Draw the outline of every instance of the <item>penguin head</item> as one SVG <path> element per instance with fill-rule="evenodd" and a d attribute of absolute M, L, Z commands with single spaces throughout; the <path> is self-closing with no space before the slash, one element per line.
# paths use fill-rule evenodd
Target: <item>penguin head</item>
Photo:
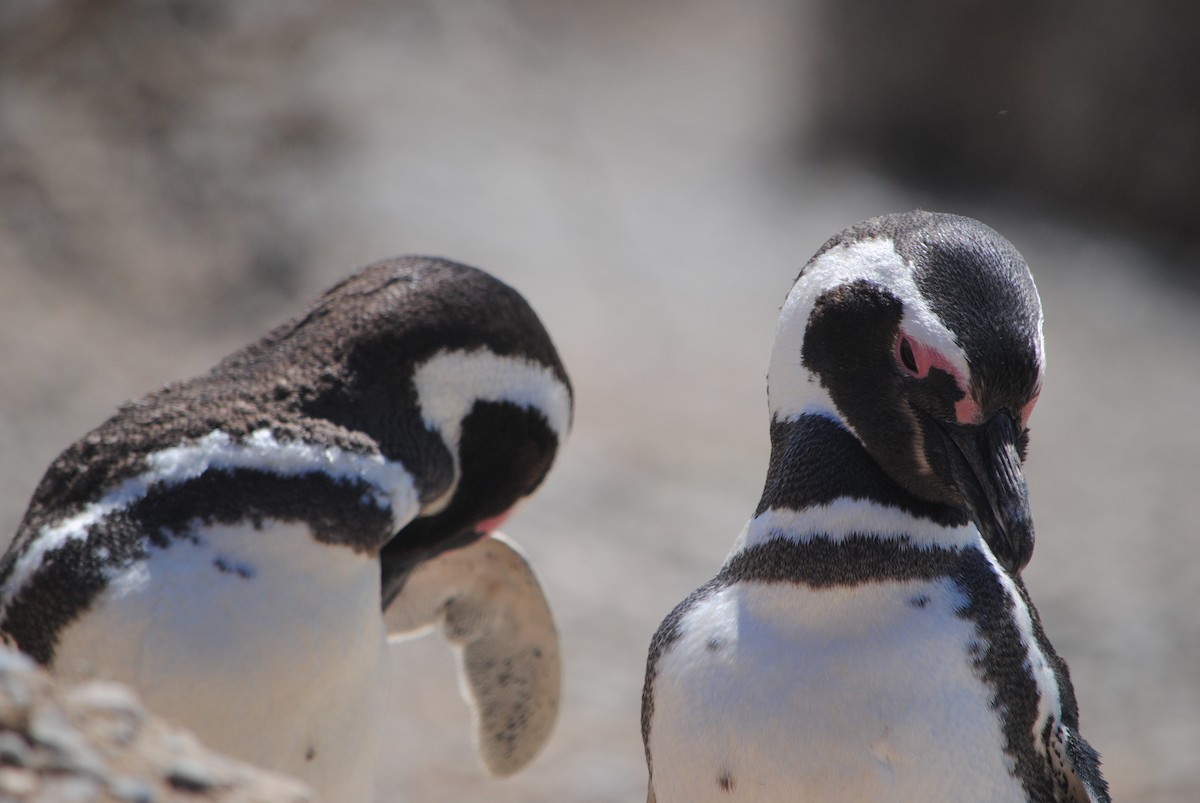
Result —
<path fill-rule="evenodd" d="M 1044 366 L 1041 305 L 1029 269 L 1016 249 L 994 230 L 970 218 L 919 211 L 874 218 L 845 230 L 829 240 L 800 273 L 783 307 L 769 371 L 769 405 L 775 420 L 814 414 L 836 418 L 855 435 L 873 459 L 893 481 L 920 499 L 963 509 L 974 520 L 999 561 L 1013 572 L 1025 566 L 1033 550 L 1033 530 L 1026 487 L 1021 471 L 1027 440 L 1027 423 L 1041 388 Z"/>
<path fill-rule="evenodd" d="M 542 483 L 569 429 L 572 415 L 572 391 L 565 369 L 545 328 L 520 293 L 483 271 L 442 259 L 407 257 L 373 263 L 327 291 L 303 316 L 277 329 L 222 371 L 275 376 L 282 405 L 298 411 L 307 427 L 331 426 L 341 435 L 326 435 L 322 440 L 363 438 L 385 458 L 403 465 L 415 487 L 420 507 L 381 550 L 385 606 L 398 593 L 412 567 L 448 549 L 465 545 L 491 530 Z M 261 360 L 283 365 L 266 372 L 256 369 Z"/>
<path fill-rule="evenodd" d="M 415 565 L 444 551 L 463 546 L 497 529 L 508 516 L 537 490 L 550 469 L 558 449 L 567 436 L 571 418 L 571 391 L 564 372 L 525 357 L 503 356 L 487 348 L 471 351 L 442 351 L 417 367 L 415 382 L 424 425 L 441 439 L 452 464 L 452 480 L 441 494 L 422 507 L 421 513 L 401 530 L 382 550 L 385 607 L 400 591 L 408 573 Z"/>

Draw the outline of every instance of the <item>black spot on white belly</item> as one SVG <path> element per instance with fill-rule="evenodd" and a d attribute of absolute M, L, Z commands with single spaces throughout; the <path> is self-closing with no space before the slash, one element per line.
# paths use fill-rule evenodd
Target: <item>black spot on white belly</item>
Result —
<path fill-rule="evenodd" d="M 711 637 L 706 644 L 706 650 L 710 652 L 718 652 L 724 648 L 725 644 L 724 640 L 719 637 Z"/>
<path fill-rule="evenodd" d="M 728 770 L 722 770 L 719 775 L 717 780 L 717 784 L 720 789 L 725 792 L 732 792 L 734 785 L 734 779 Z"/>
<path fill-rule="evenodd" d="M 214 566 L 221 572 L 227 574 L 233 574 L 244 579 L 251 579 L 255 576 L 256 572 L 255 568 L 247 564 L 234 562 L 224 557 L 219 556 L 213 560 Z"/>
<path fill-rule="evenodd" d="M 109 584 L 111 570 L 122 571 L 149 556 L 151 549 L 167 550 L 180 543 L 203 547 L 197 525 L 239 525 L 266 521 L 304 522 L 318 541 L 369 553 L 392 536 L 392 511 L 375 503 L 374 488 L 361 479 L 341 479 L 318 472 L 289 476 L 243 468 L 229 471 L 211 470 L 196 478 L 174 485 L 154 485 L 145 495 L 88 525 L 85 539 L 73 537 L 47 552 L 34 575 L 11 601 L 0 626 L 17 640 L 25 652 L 43 665 L 50 665 L 60 632 L 85 611 Z M 216 569 L 250 579 L 257 573 L 255 567 L 221 559 L 213 562 Z M 8 580 L 21 553 L 11 548 L 0 565 L 0 584 Z M 29 543 L 40 531 L 23 524 L 19 536 Z M 59 522 L 52 518 L 44 526 Z"/>
<path fill-rule="evenodd" d="M 925 594 L 919 594 L 910 598 L 908 602 L 913 607 L 917 609 L 924 609 L 928 604 L 930 600 L 929 596 Z"/>

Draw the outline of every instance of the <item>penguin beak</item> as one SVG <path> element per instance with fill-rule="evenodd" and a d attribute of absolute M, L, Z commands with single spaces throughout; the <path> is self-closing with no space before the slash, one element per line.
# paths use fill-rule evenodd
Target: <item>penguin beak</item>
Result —
<path fill-rule="evenodd" d="M 1021 462 L 1017 447 L 1017 430 L 1009 413 L 1001 411 L 983 425 L 946 427 L 947 433 L 956 447 L 951 460 L 951 472 L 972 513 L 973 518 L 996 558 L 1011 573 L 1018 573 L 1031 559 L 1034 543 L 1034 531 L 1026 483 L 1021 470 Z"/>

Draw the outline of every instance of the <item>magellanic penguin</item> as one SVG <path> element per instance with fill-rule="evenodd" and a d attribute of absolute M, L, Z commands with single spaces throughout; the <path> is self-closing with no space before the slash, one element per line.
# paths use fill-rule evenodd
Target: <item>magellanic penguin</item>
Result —
<path fill-rule="evenodd" d="M 208 373 L 131 402 L 56 458 L 38 486 L 14 540 L 0 564 L 0 626 L 29 655 L 68 679 L 102 677 L 131 684 L 151 709 L 192 729 L 210 746 L 256 764 L 299 776 L 331 802 L 371 800 L 382 713 L 386 611 L 394 631 L 418 632 L 440 622 L 460 647 L 467 696 L 476 707 L 480 753 L 493 773 L 511 773 L 532 758 L 550 733 L 559 700 L 558 640 L 541 588 L 521 554 L 493 531 L 508 513 L 541 485 L 570 426 L 573 394 L 562 363 L 538 317 L 516 291 L 480 270 L 440 259 L 400 258 L 369 265 L 324 293 L 305 313 L 223 360 Z"/>
<path fill-rule="evenodd" d="M 1049 643 L 1019 573 L 1032 555 L 1033 529 L 1023 474 L 1028 420 L 1042 386 L 1044 366 L 1041 305 L 1026 263 L 1011 244 L 987 226 L 968 218 L 918 211 L 871 219 L 835 235 L 803 268 L 783 306 L 768 371 L 771 453 L 763 497 L 718 574 L 675 608 L 652 639 L 643 698 L 642 730 L 650 776 L 649 800 L 657 803 L 847 801 L 1107 801 L 1097 755 L 1079 734 L 1077 707 L 1066 665 Z"/>

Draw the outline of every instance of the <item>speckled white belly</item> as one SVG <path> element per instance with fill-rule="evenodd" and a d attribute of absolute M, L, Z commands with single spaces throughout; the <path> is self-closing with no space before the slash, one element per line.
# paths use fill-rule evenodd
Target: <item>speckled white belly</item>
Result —
<path fill-rule="evenodd" d="M 380 610 L 380 579 L 378 561 L 352 550 L 318 543 L 303 524 L 267 522 L 261 528 L 217 526 L 195 528 L 193 539 L 177 538 L 165 549 L 152 549 L 149 558 L 118 573 L 88 612 L 63 632 L 55 654 L 54 671 L 69 678 L 107 677 L 132 685 L 152 710 L 191 729 L 209 746 L 247 761 L 295 775 L 314 786 L 325 801 L 370 801 L 383 689 L 384 632 Z"/>
<path fill-rule="evenodd" d="M 800 585 L 741 583 L 720 590 L 689 611 L 681 621 L 681 636 L 660 659 L 654 685 L 654 706 L 649 738 L 657 803 L 752 801 L 1014 801 L 1026 798 L 1004 755 L 1000 720 L 989 704 L 990 693 L 972 670 L 970 651 L 976 636 L 974 625 L 954 614 L 966 601 L 950 581 L 868 584 L 819 590 Z"/>

